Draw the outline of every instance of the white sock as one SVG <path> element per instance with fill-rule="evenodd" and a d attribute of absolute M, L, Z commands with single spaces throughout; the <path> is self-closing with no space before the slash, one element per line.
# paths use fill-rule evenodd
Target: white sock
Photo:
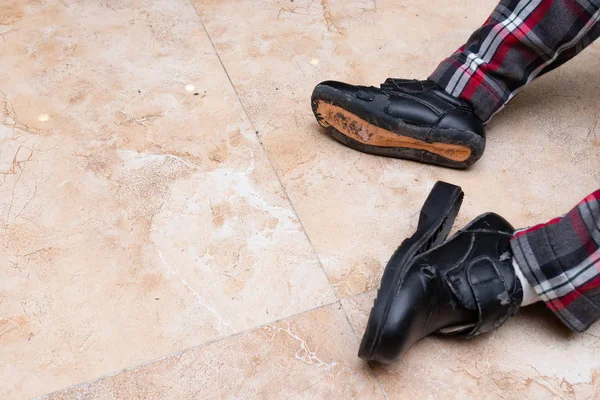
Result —
<path fill-rule="evenodd" d="M 523 299 L 521 305 L 523 307 L 537 302 L 543 300 L 539 296 L 535 291 L 527 279 L 523 274 L 519 266 L 513 257 L 513 266 L 515 270 L 516 275 L 521 283 L 523 290 Z"/>

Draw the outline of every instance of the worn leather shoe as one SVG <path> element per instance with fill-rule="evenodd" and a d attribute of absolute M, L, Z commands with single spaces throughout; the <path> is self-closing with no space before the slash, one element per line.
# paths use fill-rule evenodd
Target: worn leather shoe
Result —
<path fill-rule="evenodd" d="M 507 221 L 498 215 L 491 213 L 481 215 L 449 239 L 445 240 L 460 206 L 462 191 L 454 185 L 438 182 L 431 192 L 422 210 L 417 230 L 412 237 L 403 242 L 386 266 L 379 291 L 373 306 L 359 352 L 360 358 L 387 363 L 392 362 L 417 341 L 430 334 L 455 335 L 471 337 L 497 328 L 518 311 L 522 300 L 522 287 L 514 271 L 510 243 L 514 229 Z"/>
<path fill-rule="evenodd" d="M 379 88 L 373 87 L 355 86 L 340 82 L 326 81 L 316 86 L 312 95 L 312 109 L 319 124 L 324 127 L 331 136 L 342 143 L 358 151 L 378 155 L 413 160 L 455 168 L 465 168 L 473 164 L 482 156 L 485 146 L 485 136 L 483 124 L 475 115 L 469 103 L 448 94 L 434 82 L 428 80 L 424 81 L 393 79 L 389 78 Z"/>

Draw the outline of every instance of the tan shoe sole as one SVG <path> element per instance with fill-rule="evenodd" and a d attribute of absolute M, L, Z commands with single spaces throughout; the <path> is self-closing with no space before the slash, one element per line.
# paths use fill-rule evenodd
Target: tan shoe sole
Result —
<path fill-rule="evenodd" d="M 469 147 L 459 145 L 436 142 L 430 143 L 395 133 L 371 124 L 357 116 L 338 106 L 322 101 L 318 101 L 316 113 L 320 115 L 319 122 L 323 127 L 331 127 L 348 137 L 365 145 L 390 148 L 408 148 L 426 151 L 456 162 L 464 162 L 470 158 L 472 152 Z"/>

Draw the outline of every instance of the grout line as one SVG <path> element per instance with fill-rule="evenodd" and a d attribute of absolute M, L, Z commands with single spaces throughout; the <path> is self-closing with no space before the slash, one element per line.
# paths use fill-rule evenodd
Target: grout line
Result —
<path fill-rule="evenodd" d="M 337 304 L 342 308 L 342 311 L 350 327 L 356 337 L 358 337 L 340 300 L 352 299 L 366 292 L 360 293 L 342 299 L 338 299 L 332 284 L 329 279 L 321 259 L 307 231 L 292 202 L 279 174 L 275 168 L 269 154 L 264 145 L 234 84 L 202 19 L 192 0 L 189 1 L 196 14 L 203 29 L 206 34 L 234 92 L 246 119 L 254 132 L 271 168 L 275 175 L 280 186 L 283 191 L 288 202 L 300 224 L 312 250 L 323 272 L 331 290 L 333 290 L 336 300 L 333 302 L 321 305 L 317 307 L 286 316 L 279 319 L 226 336 L 216 338 L 207 342 L 193 346 L 153 359 L 109 373 L 50 392 L 37 397 L 35 399 L 53 395 L 77 387 L 95 382 L 149 365 L 173 357 L 211 345 L 215 343 L 246 334 L 253 331 L 275 324 L 282 321 L 293 319 L 303 314 L 305 314 Z M 370 365 L 367 366 L 375 378 L 384 397 L 387 400 L 388 397 L 376 373 Z"/>
<path fill-rule="evenodd" d="M 377 291 L 379 289 L 377 288 L 373 288 L 359 293 L 349 295 L 345 297 L 338 299 L 341 300 L 351 300 L 363 295 L 373 292 Z"/>
<path fill-rule="evenodd" d="M 338 297 L 330 280 L 320 256 L 315 247 L 288 193 L 286 188 L 283 183 L 279 174 L 275 168 L 271 159 L 270 155 L 266 149 L 258 133 L 242 100 L 222 59 L 201 17 L 192 0 L 189 0 L 199 19 L 201 25 L 206 34 L 221 65 L 228 79 L 248 122 L 255 133 L 260 145 L 263 150 L 271 168 L 276 176 L 278 182 L 284 193 L 286 198 L 301 226 L 315 256 L 326 278 L 330 288 L 334 290 L 334 294 L 336 298 Z M 377 374 L 369 363 L 368 368 L 374 377 L 385 400 L 389 399 Z M 354 333 L 355 337 L 358 337 L 341 302 L 342 298 L 331 304 L 338 303 L 351 329 Z M 343 299 L 351 299 L 363 294 L 364 292 L 355 295 L 349 296 Z"/>
<path fill-rule="evenodd" d="M 192 0 L 189 1 L 196 14 L 203 29 L 208 38 L 234 92 L 246 119 L 254 132 L 274 174 L 275 174 L 279 184 L 283 191 L 288 202 L 300 224 L 312 250 L 323 272 L 331 290 L 333 290 L 336 300 L 316 307 L 283 317 L 273 321 L 257 326 L 252 327 L 230 335 L 216 338 L 212 340 L 196 345 L 159 357 L 87 380 L 35 397 L 34 399 L 39 399 L 66 391 L 81 386 L 95 382 L 143 367 L 173 357 L 211 345 L 215 343 L 246 334 L 253 331 L 275 324 L 279 322 L 292 319 L 311 312 L 337 304 L 341 307 L 345 317 L 356 338 L 357 335 L 340 301 L 354 298 L 367 292 L 365 292 L 346 297 L 342 299 L 337 299 L 337 295 L 333 286 L 329 279 L 321 259 L 304 225 L 297 212 L 277 171 L 274 167 L 272 160 L 257 132 L 253 123 L 225 66 L 207 29 L 203 22 L 201 17 Z M 385 399 L 389 399 L 386 394 L 377 375 L 370 365 L 368 365 L 369 369 L 374 376 L 380 388 Z"/>
<path fill-rule="evenodd" d="M 374 368 L 373 368 L 371 364 L 367 364 L 369 369 L 372 373 L 383 395 L 385 400 L 389 400 L 389 398 L 378 375 Z"/>
<path fill-rule="evenodd" d="M 298 221 L 301 226 L 305 236 L 323 272 L 331 290 L 333 290 L 336 300 L 338 297 L 333 285 L 330 280 L 323 263 L 307 231 L 303 222 L 298 213 L 294 204 L 291 200 L 286 188 L 283 183 L 280 176 L 275 167 L 269 153 L 266 149 L 250 116 L 237 90 L 227 69 L 224 64 L 218 51 L 201 17 L 192 0 L 189 0 L 198 17 L 200 23 L 211 44 L 216 55 L 227 77 L 245 116 L 253 132 L 254 132 L 271 168 L 275 175 L 280 186 L 284 193 L 285 197 Z"/>
<path fill-rule="evenodd" d="M 370 363 L 366 363 L 368 368 L 375 379 L 380 389 L 385 400 L 390 400 L 383 386 L 379 377 L 374 369 Z M 339 302 L 343 312 L 350 327 L 356 338 L 360 341 L 361 338 L 354 328 L 354 327 L 350 321 L 349 317 L 346 311 L 341 303 L 341 299 Z M 351 296 L 345 299 L 351 299 L 356 297 L 359 295 L 354 295 L 356 296 Z"/>
<path fill-rule="evenodd" d="M 227 336 L 218 337 L 209 341 L 180 350 L 131 366 L 115 371 L 104 374 L 97 377 L 68 386 L 33 398 L 34 400 L 60 393 L 80 386 L 92 383 L 127 372 L 135 370 L 139 368 L 159 362 L 163 360 L 203 348 L 216 343 L 247 334 L 248 333 L 271 326 L 280 322 L 294 319 L 306 314 L 333 306 L 337 304 L 341 307 L 340 300 L 336 301 L 280 318 L 279 319 L 246 329 Z"/>
<path fill-rule="evenodd" d="M 368 366 L 368 367 L 372 373 L 375 378 L 375 379 L 378 384 L 381 391 L 383 395 L 385 400 L 389 400 L 389 398 L 385 390 L 377 373 L 374 369 L 369 363 Z"/>

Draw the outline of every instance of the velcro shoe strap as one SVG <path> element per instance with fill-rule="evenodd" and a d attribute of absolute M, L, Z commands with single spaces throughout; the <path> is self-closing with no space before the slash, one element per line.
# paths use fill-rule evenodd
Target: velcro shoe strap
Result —
<path fill-rule="evenodd" d="M 509 290 L 498 269 L 498 267 L 490 258 L 480 258 L 473 261 L 466 271 L 468 280 L 473 292 L 479 313 L 479 319 L 477 325 L 468 333 L 468 337 L 475 336 L 495 329 L 505 322 L 508 317 L 512 314 L 512 307 Z"/>

